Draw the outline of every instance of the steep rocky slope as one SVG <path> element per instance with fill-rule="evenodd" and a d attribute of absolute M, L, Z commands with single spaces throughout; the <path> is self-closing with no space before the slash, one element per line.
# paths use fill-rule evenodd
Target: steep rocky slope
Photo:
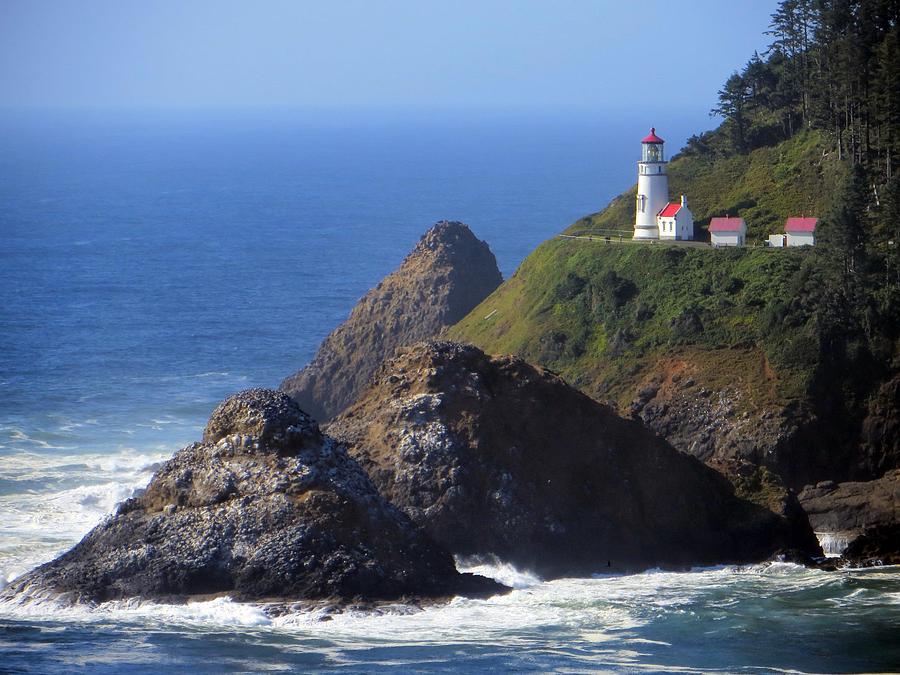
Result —
<path fill-rule="evenodd" d="M 16 580 L 3 591 L 3 596 L 62 598 L 83 603 L 133 597 L 175 601 L 198 595 L 226 593 L 239 599 L 391 599 L 406 595 L 429 597 L 498 591 L 498 585 L 483 578 L 457 574 L 451 555 L 427 538 L 405 515 L 382 499 L 359 466 L 282 392 L 247 390 L 228 399 L 213 412 L 202 441 L 182 449 L 156 473 L 144 493 L 121 504 L 116 515 L 101 523 L 70 551 Z"/>
<path fill-rule="evenodd" d="M 398 347 L 439 335 L 444 328 L 457 322 L 497 287 L 502 280 L 495 258 L 486 243 L 477 239 L 465 224 L 443 221 L 433 226 L 423 237 L 397 270 L 389 275 L 358 302 L 347 319 L 324 340 L 311 363 L 282 383 L 281 387 L 316 419 L 327 420 L 351 403 L 366 384 L 378 365 Z"/>
<path fill-rule="evenodd" d="M 820 552 L 807 522 L 797 525 L 767 509 L 736 497 L 727 480 L 695 459 L 679 452 L 638 423 L 620 418 L 613 411 L 565 384 L 559 377 L 512 357 L 489 357 L 475 347 L 439 342 L 415 345 L 384 365 L 358 401 L 328 425 L 328 433 L 348 444 L 348 452 L 361 463 L 385 497 L 405 511 L 435 539 L 458 555 L 493 555 L 550 576 L 593 572 L 608 565 L 619 570 L 661 565 L 682 565 L 760 560 L 785 547 Z"/>
<path fill-rule="evenodd" d="M 614 404 L 621 415 L 638 417 L 681 450 L 720 467 L 746 461 L 770 469 L 795 491 L 823 480 L 870 480 L 899 465 L 900 378 L 870 366 L 868 370 L 847 361 L 848 349 L 821 333 L 816 316 L 815 288 L 810 288 L 808 266 L 816 262 L 814 250 L 719 250 L 661 245 L 643 246 L 559 239 L 543 243 L 502 286 L 447 333 L 448 337 L 472 343 L 491 353 L 511 353 L 554 370 L 593 397 Z"/>

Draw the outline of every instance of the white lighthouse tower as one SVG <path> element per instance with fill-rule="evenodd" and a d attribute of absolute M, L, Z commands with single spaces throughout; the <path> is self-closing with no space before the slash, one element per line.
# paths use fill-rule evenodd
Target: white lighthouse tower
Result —
<path fill-rule="evenodd" d="M 659 239 L 659 232 L 656 215 L 668 204 L 668 182 L 663 149 L 664 141 L 655 134 L 655 128 L 651 128 L 650 134 L 642 140 L 642 158 L 638 165 L 638 182 L 636 202 L 636 213 L 633 239 L 638 240 Z"/>

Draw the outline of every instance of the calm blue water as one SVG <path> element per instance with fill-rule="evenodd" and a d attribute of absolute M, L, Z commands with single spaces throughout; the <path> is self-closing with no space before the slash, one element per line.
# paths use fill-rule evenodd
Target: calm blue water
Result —
<path fill-rule="evenodd" d="M 538 244 L 632 183 L 637 144 L 652 122 L 675 146 L 706 120 L 640 120 L 574 113 L 548 117 L 500 114 L 197 111 L 186 113 L 46 113 L 0 118 L 0 583 L 70 547 L 180 446 L 199 437 L 210 410 L 230 392 L 252 385 L 273 386 L 308 361 L 322 337 L 344 318 L 357 299 L 393 268 L 436 219 L 461 219 L 492 246 L 505 276 Z M 398 608 L 384 617 L 345 615 L 325 623 L 307 614 L 271 621 L 257 609 L 219 601 L 182 608 L 113 606 L 91 611 L 0 607 L 0 670 L 158 671 L 164 667 L 202 671 L 340 667 L 348 670 L 437 669 L 595 669 L 733 671 L 745 666 L 819 671 L 900 669 L 900 574 L 891 570 L 843 575 L 780 567 L 544 583 L 499 567 L 491 573 L 511 576 L 521 588 L 506 599 L 455 604 L 411 614 Z"/>

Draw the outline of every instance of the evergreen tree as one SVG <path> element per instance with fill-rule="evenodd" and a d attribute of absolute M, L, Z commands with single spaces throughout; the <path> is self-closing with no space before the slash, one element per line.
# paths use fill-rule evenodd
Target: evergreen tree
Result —
<path fill-rule="evenodd" d="M 885 193 L 885 197 L 880 219 L 880 243 L 884 250 L 885 286 L 889 289 L 891 297 L 900 299 L 900 172 L 889 181 Z M 897 308 L 900 314 L 900 304 Z M 888 309 L 893 310 L 893 306 Z"/>
<path fill-rule="evenodd" d="M 735 72 L 726 82 L 723 88 L 719 91 L 718 96 L 719 103 L 711 112 L 724 117 L 730 129 L 733 148 L 736 152 L 741 153 L 745 152 L 746 124 L 745 114 L 748 104 L 748 94 L 747 83 L 739 73 Z"/>
<path fill-rule="evenodd" d="M 847 299 L 853 299 L 860 288 L 861 277 L 865 273 L 868 208 L 868 181 L 863 168 L 857 164 L 853 169 L 845 185 L 838 203 L 832 213 L 824 219 L 819 230 L 819 241 L 829 267 L 834 271 Z"/>
<path fill-rule="evenodd" d="M 868 205 L 878 208 L 879 194 L 900 168 L 900 0 L 781 0 L 773 13 L 768 34 L 773 38 L 766 55 L 755 54 L 740 72 L 733 73 L 718 93 L 718 104 L 711 112 L 726 118 L 720 133 L 692 146 L 691 152 L 741 154 L 785 140 L 805 128 L 825 131 L 831 139 L 840 159 L 865 166 L 873 188 L 867 191 Z"/>
<path fill-rule="evenodd" d="M 881 155 L 883 164 L 879 168 L 888 182 L 892 179 L 900 161 L 900 121 L 900 27 L 894 26 L 885 36 L 878 49 L 876 57 L 877 61 L 873 80 L 873 96 L 875 104 L 875 119 L 878 130 L 878 154 Z"/>

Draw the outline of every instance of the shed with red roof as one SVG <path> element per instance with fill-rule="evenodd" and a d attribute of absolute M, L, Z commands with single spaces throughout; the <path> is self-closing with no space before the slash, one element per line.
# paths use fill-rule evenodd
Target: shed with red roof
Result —
<path fill-rule="evenodd" d="M 743 218 L 735 217 L 713 217 L 710 222 L 709 229 L 712 247 L 727 246 L 742 246 L 745 244 L 746 232 L 746 224 Z"/>
<path fill-rule="evenodd" d="M 815 235 L 818 219 L 813 217 L 789 217 L 785 224 L 785 230 L 787 246 L 794 246 L 815 245 Z"/>

